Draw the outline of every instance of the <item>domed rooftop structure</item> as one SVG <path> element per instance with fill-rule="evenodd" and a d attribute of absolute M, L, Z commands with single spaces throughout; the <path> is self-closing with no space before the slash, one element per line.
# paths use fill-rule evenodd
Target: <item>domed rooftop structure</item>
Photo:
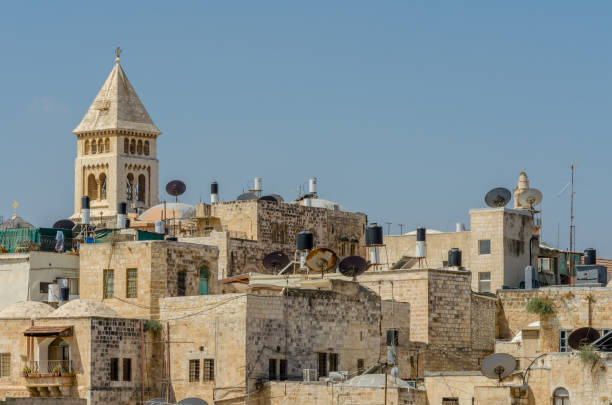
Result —
<path fill-rule="evenodd" d="M 195 217 L 195 207 L 188 204 L 178 202 L 180 203 L 166 203 L 165 219 L 185 219 Z M 139 221 L 158 221 L 164 219 L 164 204 L 162 203 L 150 208 L 143 213 L 138 218 Z"/>
<path fill-rule="evenodd" d="M 117 313 L 106 304 L 96 301 L 81 299 L 75 299 L 77 300 L 72 300 L 58 308 L 49 315 L 49 317 L 57 318 L 68 317 L 101 317 L 116 318 L 120 317 Z"/>
<path fill-rule="evenodd" d="M 0 318 L 27 318 L 25 319 L 46 317 L 54 311 L 53 307 L 47 304 L 41 302 L 31 301 L 20 301 L 3 309 L 0 313 Z"/>
<path fill-rule="evenodd" d="M 0 223 L 0 229 L 11 229 L 30 228 L 34 228 L 34 226 L 23 219 L 22 217 L 16 215 L 14 216 L 8 220 L 2 223 Z"/>
<path fill-rule="evenodd" d="M 320 208 L 324 208 L 335 211 L 348 211 L 344 207 L 337 203 L 326 199 L 307 197 L 291 202 L 300 205 Z"/>
<path fill-rule="evenodd" d="M 383 387 L 387 385 L 391 387 L 408 388 L 414 388 L 409 383 L 399 378 L 389 375 L 387 377 L 385 382 L 385 374 L 363 374 L 352 378 L 344 383 L 343 385 L 347 386 L 358 387 L 373 387 L 378 388 Z"/>

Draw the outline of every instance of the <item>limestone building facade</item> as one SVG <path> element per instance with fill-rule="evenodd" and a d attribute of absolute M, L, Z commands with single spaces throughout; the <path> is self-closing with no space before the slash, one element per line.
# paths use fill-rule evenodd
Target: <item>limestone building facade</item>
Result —
<path fill-rule="evenodd" d="M 77 138 L 77 156 L 75 160 L 74 209 L 73 220 L 80 221 L 81 197 L 86 195 L 90 198 L 92 222 L 114 225 L 118 202 L 127 202 L 129 209 L 144 209 L 156 204 L 158 199 L 158 176 L 157 139 L 161 132 L 154 124 L 120 64 L 119 56 L 116 57 L 115 65 L 80 123 L 73 131 Z"/>

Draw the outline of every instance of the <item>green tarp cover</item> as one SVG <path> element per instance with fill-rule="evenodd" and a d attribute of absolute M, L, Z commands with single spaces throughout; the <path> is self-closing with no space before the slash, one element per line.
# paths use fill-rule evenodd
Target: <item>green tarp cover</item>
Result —
<path fill-rule="evenodd" d="M 95 231 L 95 243 L 106 243 L 110 242 L 113 236 L 119 232 L 116 230 L 108 229 L 104 229 Z M 164 240 L 164 235 L 151 232 L 137 230 L 137 240 L 141 241 L 154 240 Z"/>
<path fill-rule="evenodd" d="M 2 247 L 10 252 L 14 252 L 15 249 L 21 241 L 28 240 L 38 244 L 40 244 L 40 228 L 19 228 L 17 229 L 12 229 L 0 230 L 0 243 Z"/>

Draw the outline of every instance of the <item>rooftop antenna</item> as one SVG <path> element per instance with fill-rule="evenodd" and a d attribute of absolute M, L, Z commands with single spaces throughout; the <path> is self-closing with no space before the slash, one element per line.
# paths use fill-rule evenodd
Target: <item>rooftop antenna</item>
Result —
<path fill-rule="evenodd" d="M 400 235 L 403 235 L 403 230 L 404 224 L 398 224 L 398 225 L 400 229 Z"/>
<path fill-rule="evenodd" d="M 492 379 L 498 379 L 499 384 L 505 378 L 507 377 L 516 369 L 517 363 L 516 359 L 511 355 L 504 353 L 498 353 L 487 356 L 482 362 L 481 367 L 482 375 Z"/>
<path fill-rule="evenodd" d="M 573 258 L 574 244 L 575 243 L 574 238 L 575 229 L 574 222 L 574 166 L 572 163 L 570 166 L 571 173 L 570 190 L 570 209 L 569 246 L 569 254 L 570 258 L 569 269 L 570 282 L 573 286 L 574 282 L 574 262 Z"/>
<path fill-rule="evenodd" d="M 390 228 L 392 224 L 391 222 L 385 222 L 385 223 L 387 226 L 387 234 L 389 237 L 390 232 Z"/>

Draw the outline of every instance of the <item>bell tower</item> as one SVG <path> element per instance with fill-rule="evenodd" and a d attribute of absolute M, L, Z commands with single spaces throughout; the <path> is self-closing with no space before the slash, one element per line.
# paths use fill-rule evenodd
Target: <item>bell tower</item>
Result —
<path fill-rule="evenodd" d="M 80 123 L 73 131 L 77 138 L 77 156 L 75 161 L 74 214 L 71 219 L 79 221 L 81 209 L 81 197 L 87 195 L 90 199 L 91 223 L 115 223 L 118 203 L 127 202 L 128 210 L 145 209 L 157 204 L 158 194 L 158 163 L 156 151 L 156 141 L 161 132 L 153 122 L 132 86 L 120 64 L 120 47 L 116 51 L 115 65 Z"/>

